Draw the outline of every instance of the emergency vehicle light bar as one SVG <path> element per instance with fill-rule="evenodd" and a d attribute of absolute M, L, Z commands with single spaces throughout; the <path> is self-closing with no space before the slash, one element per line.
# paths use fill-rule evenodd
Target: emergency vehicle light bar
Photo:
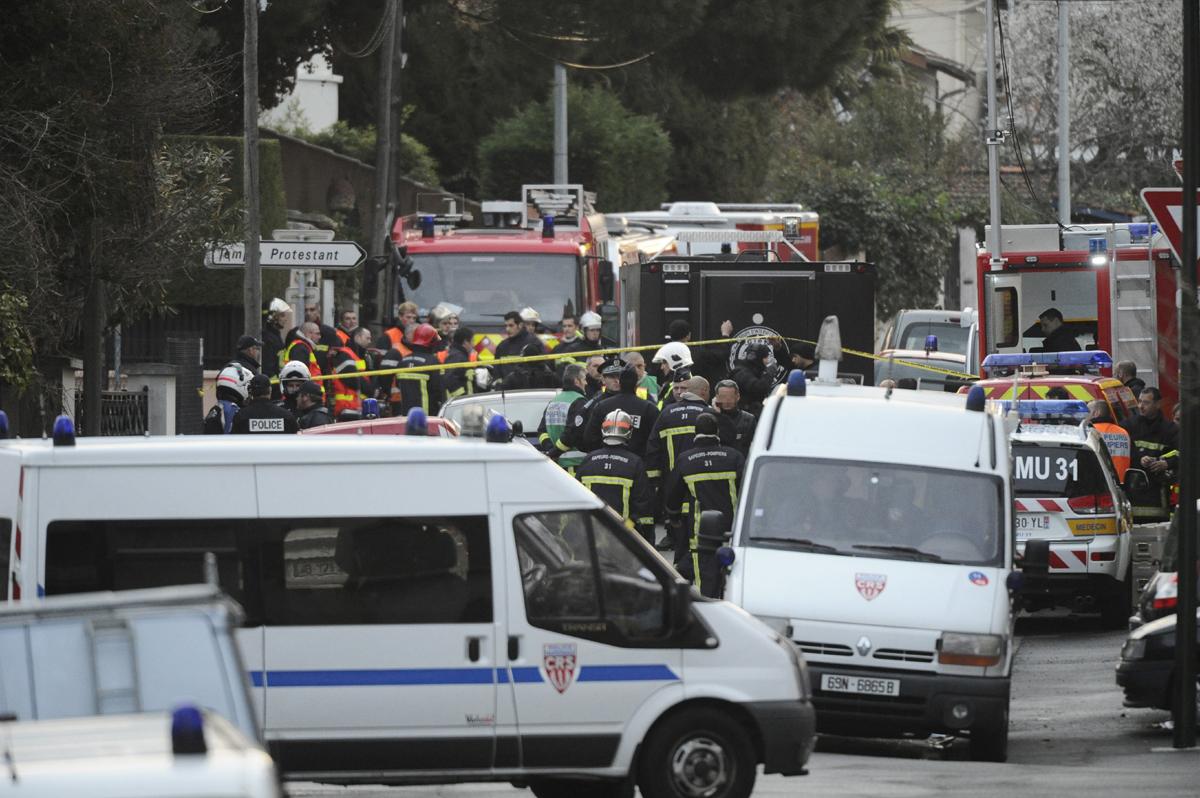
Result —
<path fill-rule="evenodd" d="M 1014 369 L 1021 366 L 1033 366 L 1037 365 L 1073 368 L 1107 368 L 1113 365 L 1111 357 L 1107 352 L 1096 350 L 1087 351 L 1028 353 L 994 353 L 985 357 L 982 365 L 983 369 L 998 368 L 1007 368 Z"/>
<path fill-rule="evenodd" d="M 721 243 L 730 242 L 767 243 L 780 242 L 786 239 L 782 230 L 760 230 L 721 229 L 723 230 L 680 230 L 675 235 L 680 242 L 687 243 Z"/>
<path fill-rule="evenodd" d="M 1002 412 L 1006 414 L 1015 407 L 1019 418 L 1026 419 L 1065 420 L 1076 421 L 1086 419 L 1089 413 L 1087 403 L 1081 400 L 1039 400 L 993 400 L 995 406 L 1000 408 Z"/>

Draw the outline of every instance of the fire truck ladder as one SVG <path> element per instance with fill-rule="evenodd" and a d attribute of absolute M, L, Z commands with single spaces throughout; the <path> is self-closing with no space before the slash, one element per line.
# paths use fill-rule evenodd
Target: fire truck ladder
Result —
<path fill-rule="evenodd" d="M 1157 314 L 1154 290 L 1154 265 L 1148 252 L 1147 260 L 1124 260 L 1114 257 L 1111 273 L 1111 294 L 1113 298 L 1112 335 L 1114 361 L 1130 360 L 1137 364 L 1137 371 L 1147 384 L 1156 385 L 1158 357 Z"/>
<path fill-rule="evenodd" d="M 676 235 L 677 240 L 682 244 L 701 243 L 739 243 L 743 242 L 776 244 L 781 243 L 791 250 L 798 260 L 806 261 L 810 260 L 794 246 L 784 235 L 782 231 L 775 230 L 755 231 L 723 228 L 715 230 L 681 230 Z"/>

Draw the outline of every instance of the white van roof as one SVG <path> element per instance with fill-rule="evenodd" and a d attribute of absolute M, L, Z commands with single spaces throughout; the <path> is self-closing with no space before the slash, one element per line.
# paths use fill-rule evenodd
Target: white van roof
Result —
<path fill-rule="evenodd" d="M 1005 421 L 997 411 L 968 412 L 963 395 L 924 391 L 893 389 L 889 399 L 885 388 L 850 385 L 825 385 L 809 382 L 806 396 L 788 396 L 782 387 L 769 399 L 753 444 L 759 454 L 821 458 L 865 460 L 954 469 L 975 469 L 995 473 L 1007 472 L 1009 456 L 1000 450 L 1006 430 Z M 992 468 L 992 445 L 996 446 L 996 467 Z M 989 430 L 994 437 L 991 445 L 988 440 Z"/>

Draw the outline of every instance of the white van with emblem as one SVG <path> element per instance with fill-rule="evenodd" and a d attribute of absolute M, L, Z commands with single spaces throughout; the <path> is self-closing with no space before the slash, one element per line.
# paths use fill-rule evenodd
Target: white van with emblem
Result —
<path fill-rule="evenodd" d="M 985 410 L 982 389 L 969 397 L 841 384 L 836 381 L 836 319 L 827 319 L 819 342 L 820 374 L 814 383 L 795 371 L 765 404 L 752 447 L 730 547 L 717 553 L 731 567 L 725 596 L 789 637 L 804 653 L 812 675 L 819 731 L 864 736 L 938 732 L 967 733 L 973 758 L 1000 761 L 1006 759 L 1013 614 L 1008 591 L 1013 547 L 1008 427 L 998 412 Z"/>
<path fill-rule="evenodd" d="M 812 747 L 814 718 L 804 664 L 790 643 L 731 603 L 699 599 L 661 557 L 565 472 L 529 446 L 431 438 L 198 436 L 178 438 L 0 442 L 0 548 L 6 577 L 0 596 L 14 602 L 37 596 L 203 581 L 206 553 L 214 553 L 220 586 L 243 606 L 247 618 L 237 637 L 260 727 L 279 768 L 288 778 L 345 783 L 507 781 L 530 786 L 539 797 L 630 795 L 634 781 L 648 798 L 702 795 L 741 798 L 750 794 L 760 762 L 767 773 L 802 774 Z M 336 482 L 316 463 L 335 463 Z"/>

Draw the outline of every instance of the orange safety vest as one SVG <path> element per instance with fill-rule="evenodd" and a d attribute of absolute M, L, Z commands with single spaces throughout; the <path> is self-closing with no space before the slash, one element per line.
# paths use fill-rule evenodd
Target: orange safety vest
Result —
<path fill-rule="evenodd" d="M 1131 440 L 1128 432 L 1118 425 L 1108 422 L 1093 423 L 1093 426 L 1104 440 L 1107 447 L 1116 472 L 1117 480 L 1123 483 L 1126 471 L 1131 467 Z"/>
<path fill-rule="evenodd" d="M 384 334 L 389 340 L 393 348 L 400 352 L 402 357 L 406 357 L 413 352 L 403 341 L 403 331 L 396 327 L 392 327 L 385 330 Z"/>
<path fill-rule="evenodd" d="M 361 412 L 362 400 L 366 397 L 357 387 L 352 388 L 340 377 L 333 378 L 334 402 L 333 415 L 335 419 L 344 411 L 349 410 L 356 412 Z M 349 356 L 354 364 L 354 373 L 350 374 L 348 369 L 341 372 L 334 372 L 340 374 L 344 373 L 350 376 L 367 370 L 365 360 L 359 358 L 349 347 L 341 347 L 335 351 L 344 353 Z"/>
<path fill-rule="evenodd" d="M 306 364 L 312 377 L 318 377 L 322 374 L 313 346 L 305 339 L 298 338 L 286 347 L 283 364 L 293 360 L 297 360 Z M 296 356 L 295 350 L 298 344 L 307 351 L 307 357 Z M 322 398 L 325 393 L 323 380 L 315 380 L 322 389 Z"/>

